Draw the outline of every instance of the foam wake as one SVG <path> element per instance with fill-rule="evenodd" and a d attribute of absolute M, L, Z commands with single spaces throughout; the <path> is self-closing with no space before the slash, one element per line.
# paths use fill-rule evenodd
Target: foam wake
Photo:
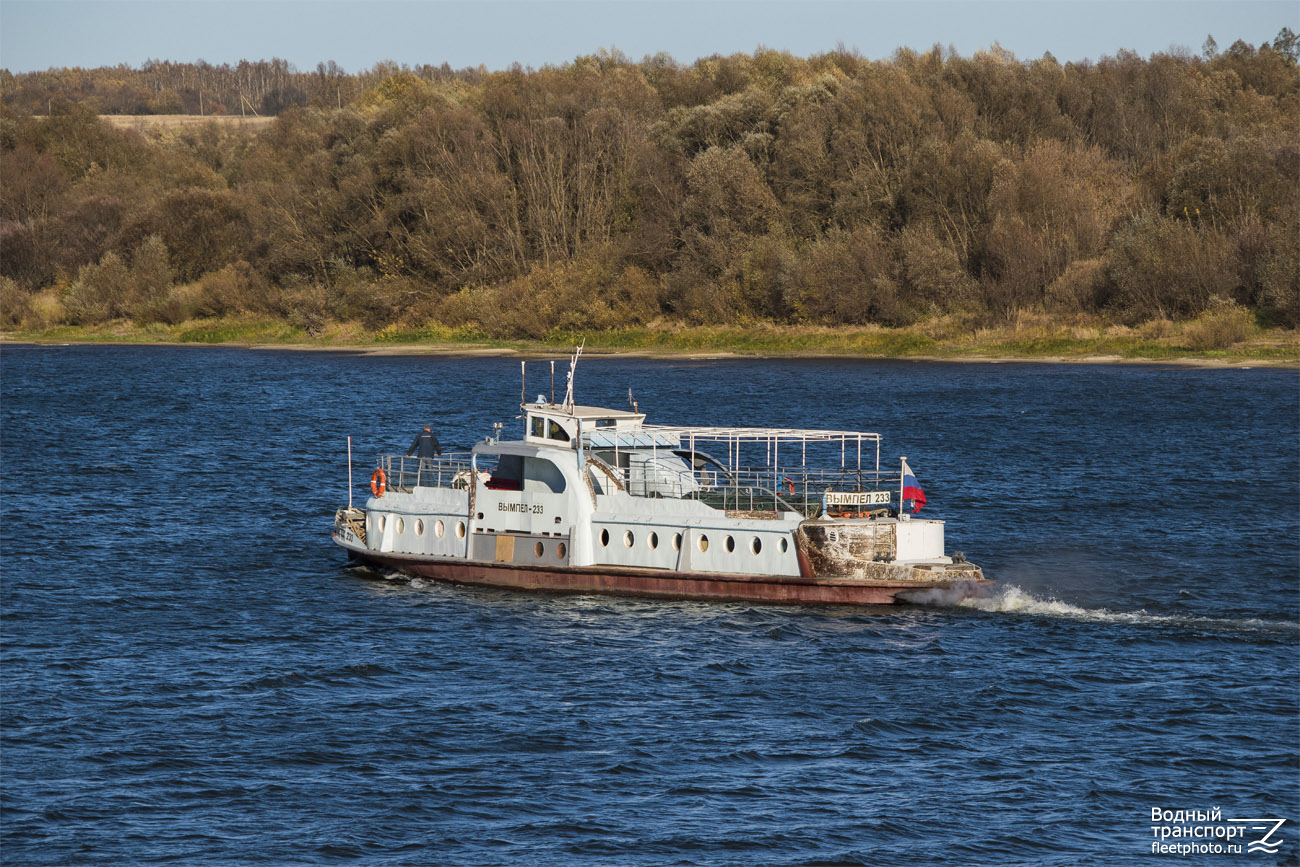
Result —
<path fill-rule="evenodd" d="M 1117 611 L 1105 608 L 1086 608 L 1053 598 L 1041 598 L 1013 585 L 1001 586 L 991 590 L 969 586 L 928 590 L 907 596 L 907 601 L 914 604 L 938 607 L 957 607 L 990 612 L 1111 623 L 1143 625 L 1167 625 L 1210 629 L 1285 632 L 1300 632 L 1300 622 L 1268 620 L 1254 618 L 1238 619 L 1183 615 L 1158 615 L 1141 610 L 1133 612 Z"/>

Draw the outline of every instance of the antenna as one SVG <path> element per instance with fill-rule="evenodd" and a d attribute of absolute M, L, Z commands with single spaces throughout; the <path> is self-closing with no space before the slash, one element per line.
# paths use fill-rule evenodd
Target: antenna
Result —
<path fill-rule="evenodd" d="M 634 398 L 632 390 L 629 386 L 628 393 L 628 400 L 629 404 L 633 407 L 634 412 L 639 412 L 637 403 Z"/>
<path fill-rule="evenodd" d="M 563 407 L 571 411 L 574 404 L 574 377 L 577 363 L 585 345 L 585 336 L 583 341 L 576 349 L 571 359 L 568 375 L 566 392 Z"/>
<path fill-rule="evenodd" d="M 527 404 L 526 393 L 526 375 L 525 368 L 526 362 L 521 361 L 521 407 Z"/>
<path fill-rule="evenodd" d="M 551 360 L 550 364 L 551 372 L 551 392 L 550 401 L 551 405 L 554 405 L 555 388 L 555 361 Z"/>

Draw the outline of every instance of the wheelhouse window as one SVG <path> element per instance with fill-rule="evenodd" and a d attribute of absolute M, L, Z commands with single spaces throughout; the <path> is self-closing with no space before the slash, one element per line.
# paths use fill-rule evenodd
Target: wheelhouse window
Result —
<path fill-rule="evenodd" d="M 572 439 L 569 434 L 558 421 L 538 415 L 530 415 L 528 425 L 529 435 L 535 438 L 548 439 L 560 442 L 568 442 Z"/>
<path fill-rule="evenodd" d="M 570 436 L 559 423 L 554 420 L 549 420 L 549 425 L 547 438 L 554 440 L 566 442 L 570 441 Z"/>

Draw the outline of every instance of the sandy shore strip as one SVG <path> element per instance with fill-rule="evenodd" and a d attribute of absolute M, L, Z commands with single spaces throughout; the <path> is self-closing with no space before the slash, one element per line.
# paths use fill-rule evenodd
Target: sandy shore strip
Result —
<path fill-rule="evenodd" d="M 1097 365 L 1132 364 L 1211 369 L 1300 368 L 1300 359 L 1257 358 L 1229 359 L 1186 357 L 1160 358 L 1129 357 L 1116 355 L 1066 356 L 1058 355 L 1030 356 L 986 355 L 884 355 L 837 353 L 813 350 L 786 352 L 749 352 L 724 349 L 628 349 L 589 347 L 583 351 L 587 357 L 704 360 L 770 359 L 843 360 L 847 359 L 984 364 L 1032 363 Z M 237 342 L 218 343 L 159 341 L 66 341 L 18 340 L 0 334 L 0 346 L 126 346 L 213 347 L 266 351 L 320 352 L 373 356 L 516 357 L 523 359 L 568 357 L 572 349 L 520 348 L 450 343 L 393 344 L 389 345 L 361 344 L 275 343 Z"/>

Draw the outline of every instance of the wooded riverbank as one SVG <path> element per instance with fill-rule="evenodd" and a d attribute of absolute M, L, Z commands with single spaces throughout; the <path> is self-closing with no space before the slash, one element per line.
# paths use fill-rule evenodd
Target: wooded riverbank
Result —
<path fill-rule="evenodd" d="M 355 323 L 329 326 L 314 335 L 281 322 L 248 319 L 198 320 L 171 326 L 157 324 L 141 327 L 125 322 L 0 333 L 0 342 L 213 345 L 283 349 L 362 352 L 369 354 L 566 354 L 581 340 L 591 353 L 662 356 L 848 357 L 977 361 L 1023 360 L 1075 362 L 1154 362 L 1198 365 L 1300 365 L 1300 335 L 1288 329 L 1242 329 L 1240 321 L 1226 323 L 1207 317 L 1192 323 L 1150 322 L 1136 328 L 1081 322 L 1067 324 L 1038 318 L 995 328 L 973 328 L 957 319 L 939 320 L 908 328 L 783 326 L 765 322 L 751 327 L 669 326 L 623 329 L 615 331 L 555 334 L 540 340 L 505 340 L 464 329 L 440 327 L 370 331 Z"/>
<path fill-rule="evenodd" d="M 0 75 L 0 247 L 0 330 L 112 335 L 126 319 L 136 334 L 217 334 L 248 320 L 308 343 L 351 332 L 362 343 L 408 333 L 410 343 L 480 340 L 562 343 L 555 335 L 600 334 L 609 342 L 668 347 L 699 340 L 774 350 L 894 355 L 985 352 L 983 333 L 996 351 L 1109 353 L 1169 355 L 1228 352 L 1262 328 L 1300 326 L 1300 45 L 1287 30 L 1272 43 L 1139 57 L 1125 51 L 1095 62 L 1021 61 L 996 47 L 967 58 L 937 49 L 873 61 L 844 50 L 803 58 L 768 50 L 679 64 L 662 55 L 636 62 L 609 51 L 539 70 L 380 69 L 317 88 L 277 67 L 259 106 L 276 118 L 258 124 L 158 121 L 142 132 L 105 123 L 95 111 L 138 111 L 138 100 L 103 105 L 109 73 Z M 160 115 L 194 108 L 168 81 L 240 84 L 236 71 L 153 65 L 140 81 L 159 90 L 145 108 Z"/>

